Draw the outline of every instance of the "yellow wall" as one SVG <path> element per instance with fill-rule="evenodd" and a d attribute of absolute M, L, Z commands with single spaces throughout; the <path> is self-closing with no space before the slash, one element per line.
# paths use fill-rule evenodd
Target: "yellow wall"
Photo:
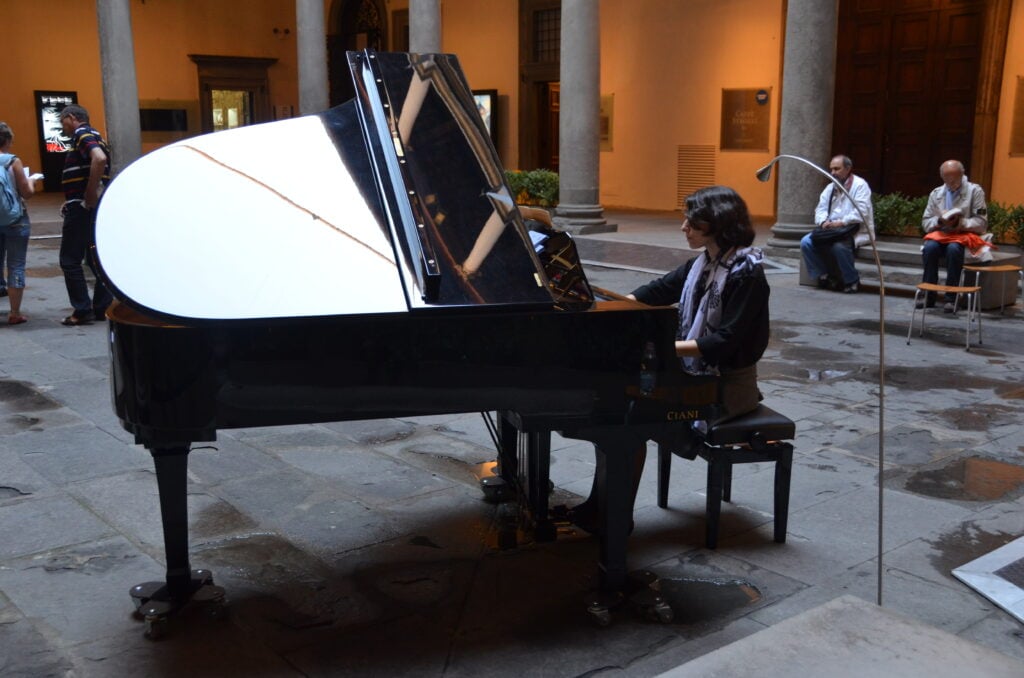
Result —
<path fill-rule="evenodd" d="M 297 86 L 294 2 L 281 0 L 248 0 L 244 3 L 202 0 L 150 0 L 130 3 L 139 96 L 140 100 L 198 101 L 198 79 L 196 65 L 187 57 L 189 53 L 274 58 L 280 61 L 269 69 L 271 105 L 297 105 Z M 0 99 L 0 119 L 7 121 L 16 133 L 14 149 L 28 166 L 39 167 L 39 160 L 33 90 L 77 90 L 79 103 L 89 110 L 93 125 L 105 132 L 96 4 L 79 0 L 35 0 L 31 2 L 5 2 L 2 16 L 7 53 L 17 55 L 17 64 L 10 63 L 4 68 Z M 273 33 L 273 27 L 290 29 L 288 35 Z M 143 150 L 152 150 L 148 143 Z"/>
<path fill-rule="evenodd" d="M 781 33 L 783 29 L 781 0 L 645 0 L 604 0 L 601 4 L 602 43 L 601 48 L 602 94 L 614 94 L 613 151 L 601 152 L 601 201 L 607 206 L 628 206 L 666 210 L 676 208 L 676 157 L 678 145 L 719 145 L 722 88 L 764 88 L 770 90 L 771 119 L 768 152 L 718 152 L 716 182 L 734 187 L 745 198 L 753 215 L 774 214 L 774 183 L 758 183 L 753 172 L 773 157 L 777 147 L 777 124 L 780 87 Z"/>
<path fill-rule="evenodd" d="M 765 88 L 771 91 L 769 152 L 717 152 L 715 181 L 733 186 L 746 198 L 754 215 L 771 215 L 774 211 L 774 183 L 759 184 L 752 172 L 777 152 L 784 0 L 601 0 L 601 93 L 614 95 L 613 149 L 601 153 L 601 203 L 607 205 L 669 210 L 675 207 L 677 145 L 719 145 L 721 93 L 722 88 Z M 144 101 L 198 102 L 197 74 L 188 53 L 278 58 L 278 63 L 269 69 L 271 105 L 297 107 L 296 38 L 293 0 L 248 0 L 244 3 L 221 0 L 149 0 L 131 3 L 140 99 Z M 75 90 L 101 130 L 105 130 L 95 4 L 78 0 L 37 0 L 30 2 L 4 2 L 3 17 L 7 52 L 19 57 L 4 69 L 0 91 L 0 118 L 11 124 L 16 134 L 14 149 L 33 169 L 39 166 L 33 90 Z M 518 167 L 518 3 L 514 0 L 442 0 L 443 50 L 457 54 L 472 88 L 499 90 L 500 129 L 498 150 L 506 167 Z M 1015 2 L 1013 8 L 1004 73 L 991 197 L 1002 202 L 1024 203 L 1024 158 L 1010 158 L 1008 151 L 1013 98 L 1018 76 L 1024 75 L 1024 2 Z M 389 37 L 393 11 L 408 7 L 408 0 L 385 0 Z M 324 0 L 326 16 L 336 0 Z M 45 44 L 36 37 L 48 30 Z"/>
<path fill-rule="evenodd" d="M 445 0 L 442 4 L 442 50 L 457 55 L 471 89 L 496 89 L 498 93 L 498 136 L 497 150 L 504 166 L 516 169 L 518 160 L 518 3 L 510 0 Z"/>
<path fill-rule="evenodd" d="M 1018 77 L 1024 78 L 1024 1 L 1013 2 L 1004 67 L 993 169 L 993 184 L 988 193 L 990 199 L 1003 203 L 1024 204 L 1024 156 L 1011 157 L 1009 153 L 1010 137 L 1014 101 Z"/>

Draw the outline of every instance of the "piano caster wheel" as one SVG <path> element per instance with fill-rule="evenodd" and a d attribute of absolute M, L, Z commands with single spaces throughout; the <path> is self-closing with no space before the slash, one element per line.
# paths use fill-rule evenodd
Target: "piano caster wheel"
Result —
<path fill-rule="evenodd" d="M 666 600 L 659 594 L 659 580 L 656 574 L 647 570 L 640 570 L 629 573 L 628 578 L 628 586 L 633 592 L 629 597 L 630 604 L 649 621 L 664 623 L 670 623 L 674 618 L 674 612 Z"/>
<path fill-rule="evenodd" d="M 618 592 L 611 593 L 603 592 L 598 592 L 588 597 L 586 601 L 587 607 L 587 612 L 591 617 L 592 621 L 599 627 L 607 627 L 611 624 L 612 618 L 612 611 L 622 605 L 624 598 L 622 594 Z"/>
<path fill-rule="evenodd" d="M 181 595 L 171 597 L 164 582 L 149 582 L 132 587 L 129 592 L 135 606 L 134 617 L 145 621 L 145 636 L 153 641 L 166 636 L 169 618 L 186 606 L 193 603 L 201 607 L 208 617 L 215 618 L 223 617 L 227 612 L 227 601 L 225 589 L 214 585 L 212 573 L 204 569 L 192 570 L 187 590 Z"/>
<path fill-rule="evenodd" d="M 674 620 L 674 612 L 665 600 L 659 595 L 655 595 L 650 596 L 642 595 L 638 601 L 635 597 L 632 602 L 641 610 L 648 621 L 656 622 L 666 624 Z"/>
<path fill-rule="evenodd" d="M 156 641 L 165 637 L 167 633 L 168 621 L 166 617 L 160 616 L 147 616 L 145 619 L 145 637 L 150 640 Z"/>
<path fill-rule="evenodd" d="M 515 495 L 508 483 L 500 476 L 490 476 L 480 480 L 480 485 L 483 492 L 485 501 L 492 503 L 501 503 L 509 501 L 513 499 Z"/>
<path fill-rule="evenodd" d="M 226 591 L 221 587 L 210 584 L 204 586 L 196 592 L 191 601 L 201 606 L 204 614 L 211 619 L 221 619 L 226 617 L 229 609 L 227 603 Z"/>
<path fill-rule="evenodd" d="M 674 612 L 668 604 L 662 600 L 662 601 L 654 606 L 649 614 L 653 614 L 652 621 L 656 621 L 665 624 L 671 623 L 674 618 Z"/>
<path fill-rule="evenodd" d="M 603 628 L 611 625 L 611 611 L 606 608 L 598 607 L 589 607 L 588 611 L 594 623 L 598 626 Z"/>

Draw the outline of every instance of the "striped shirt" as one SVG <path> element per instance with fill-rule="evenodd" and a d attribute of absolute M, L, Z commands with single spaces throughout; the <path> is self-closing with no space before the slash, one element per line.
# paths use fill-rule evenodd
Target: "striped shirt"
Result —
<path fill-rule="evenodd" d="M 101 185 L 105 186 L 110 179 L 109 149 L 99 132 L 87 125 L 82 125 L 74 131 L 71 150 L 67 153 L 62 174 L 62 187 L 66 200 L 83 199 L 85 194 L 91 169 L 90 155 L 93 148 L 100 148 L 108 158 L 101 179 Z"/>

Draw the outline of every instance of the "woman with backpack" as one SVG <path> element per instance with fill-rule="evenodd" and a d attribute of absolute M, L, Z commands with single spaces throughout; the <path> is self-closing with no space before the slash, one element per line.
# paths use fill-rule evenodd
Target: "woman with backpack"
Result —
<path fill-rule="evenodd" d="M 14 134 L 6 123 L 0 121 L 0 270 L 6 262 L 7 290 L 10 306 L 7 322 L 11 325 L 23 324 L 28 319 L 20 313 L 25 283 L 25 267 L 30 228 L 29 217 L 23 201 L 34 194 L 34 187 L 25 172 L 21 160 L 10 152 Z"/>

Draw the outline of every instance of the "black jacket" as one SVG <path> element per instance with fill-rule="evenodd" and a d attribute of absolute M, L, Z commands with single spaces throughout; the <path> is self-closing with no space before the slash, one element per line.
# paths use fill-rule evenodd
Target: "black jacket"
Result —
<path fill-rule="evenodd" d="M 727 277 L 722 296 L 723 307 L 720 328 L 715 333 L 696 339 L 699 349 L 706 363 L 726 371 L 753 365 L 762 357 L 769 340 L 769 287 L 762 267 L 758 266 L 739 274 L 731 274 Z M 651 305 L 669 305 L 678 303 L 688 274 L 696 258 L 686 264 L 632 292 L 638 301 Z"/>

